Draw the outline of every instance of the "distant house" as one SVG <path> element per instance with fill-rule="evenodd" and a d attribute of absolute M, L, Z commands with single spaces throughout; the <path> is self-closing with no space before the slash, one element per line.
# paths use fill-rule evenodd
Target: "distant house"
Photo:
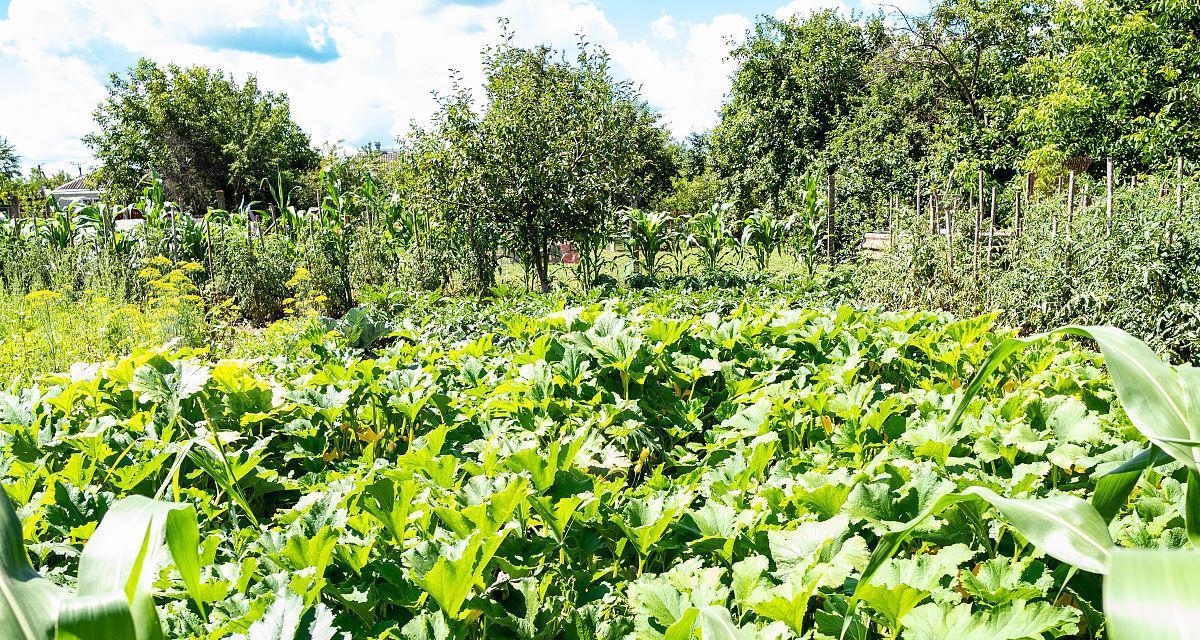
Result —
<path fill-rule="evenodd" d="M 99 190 L 89 188 L 85 183 L 88 176 L 80 174 L 80 176 L 48 192 L 47 196 L 53 198 L 59 207 L 64 208 L 75 202 L 86 204 L 94 203 L 99 201 L 101 194 Z"/>
<path fill-rule="evenodd" d="M 370 158 L 375 159 L 384 164 L 389 164 L 397 162 L 401 159 L 402 155 L 401 150 L 396 148 L 385 148 L 378 144 L 364 146 L 358 151 L 358 155 Z"/>

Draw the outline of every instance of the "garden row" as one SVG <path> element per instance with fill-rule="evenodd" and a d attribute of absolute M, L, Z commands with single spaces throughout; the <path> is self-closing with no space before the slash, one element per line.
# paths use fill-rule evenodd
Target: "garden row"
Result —
<path fill-rule="evenodd" d="M 1120 547 L 1178 548 L 1189 544 L 1187 428 L 1146 390 L 1167 389 L 1173 401 L 1196 384 L 1191 369 L 1174 371 L 1119 331 L 1098 332 L 1124 410 L 1097 354 L 1062 339 L 1002 342 L 989 317 L 956 321 L 932 314 L 805 310 L 731 303 L 719 297 L 662 296 L 648 304 L 620 301 L 520 312 L 529 301 L 471 303 L 436 314 L 410 313 L 388 325 L 357 312 L 339 321 L 299 320 L 278 353 L 250 360 L 212 360 L 205 351 L 157 349 L 71 370 L 0 397 L 0 470 L 15 511 L 0 509 L 6 549 L 0 583 L 18 596 L 1 602 L 5 637 L 49 638 L 53 628 L 87 630 L 104 623 L 110 638 L 150 638 L 160 622 L 167 637 L 448 638 L 966 638 L 1093 637 L 1110 617 L 1110 638 L 1134 638 L 1120 624 L 1141 624 L 1129 598 L 1148 593 L 1166 603 L 1170 582 L 1116 592 L 1132 578 L 1165 576 L 1122 568 Z M 19 550 L 19 536 L 44 579 L 34 577 Z M 1167 562 L 1187 567 L 1191 552 L 1177 552 Z M 973 377 L 987 361 L 1004 373 Z M 1140 430 L 1163 448 L 1148 450 Z M 172 569 L 157 569 L 168 548 Z"/>

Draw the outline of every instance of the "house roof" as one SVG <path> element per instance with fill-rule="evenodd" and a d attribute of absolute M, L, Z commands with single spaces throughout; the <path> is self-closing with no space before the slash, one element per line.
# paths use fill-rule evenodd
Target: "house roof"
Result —
<path fill-rule="evenodd" d="M 52 190 L 52 192 L 90 190 L 85 183 L 87 176 L 81 175 Z"/>

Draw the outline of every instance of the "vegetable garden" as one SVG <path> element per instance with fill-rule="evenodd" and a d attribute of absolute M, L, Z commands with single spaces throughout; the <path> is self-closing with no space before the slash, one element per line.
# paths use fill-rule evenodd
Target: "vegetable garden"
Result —
<path fill-rule="evenodd" d="M 607 52 L 582 38 L 569 56 L 548 46 L 521 47 L 503 19 L 498 43 L 483 50 L 481 88 L 452 73 L 428 124 L 414 124 L 390 149 L 318 150 L 291 116 L 287 97 L 220 70 L 140 62 L 111 78 L 87 140 L 101 166 L 84 182 L 100 200 L 60 203 L 40 167 L 22 178 L 15 148 L 0 137 L 0 638 L 23 640 L 943 640 L 1179 640 L 1197 637 L 1200 615 L 1200 217 L 1194 100 L 1200 12 L 1193 1 L 935 0 L 928 15 L 761 17 L 729 55 L 738 66 L 714 130 L 675 141 L 632 82 L 614 79 Z"/>
<path fill-rule="evenodd" d="M 493 309 L 493 326 L 446 333 L 436 317 L 407 318 L 390 328 L 357 315 L 333 331 L 315 323 L 283 358 L 211 361 L 203 351 L 158 349 L 44 378 L 43 384 L 0 397 L 8 498 L 3 505 L 5 637 L 154 637 L 159 623 L 168 637 L 653 638 L 853 637 L 956 638 L 1084 637 L 1107 627 L 1110 637 L 1144 637 L 1145 624 L 1163 625 L 1163 603 L 1190 604 L 1186 581 L 1190 522 L 1193 368 L 1171 369 L 1136 340 L 1117 330 L 1070 330 L 1096 338 L 1106 359 L 1057 333 L 1048 338 L 1006 339 L 989 317 L 956 321 L 929 313 L 793 309 L 745 303 L 731 308 L 686 296 L 645 303 L 615 300 L 534 315 Z M 21 550 L 23 531 L 27 551 L 44 573 L 35 577 Z"/>

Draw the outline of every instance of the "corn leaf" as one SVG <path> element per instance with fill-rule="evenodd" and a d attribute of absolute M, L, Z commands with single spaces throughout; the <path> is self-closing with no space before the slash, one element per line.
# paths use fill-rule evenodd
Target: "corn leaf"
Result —
<path fill-rule="evenodd" d="M 1196 637 L 1196 630 L 1200 628 L 1200 589 L 1196 589 L 1196 576 L 1200 575 L 1200 553 L 1191 551 L 1149 550 L 1120 549 L 1113 553 L 1104 587 L 1104 607 L 1108 620 L 1108 635 L 1113 640 L 1182 640 Z"/>
<path fill-rule="evenodd" d="M 6 492 L 0 488 L 0 637 L 16 640 L 46 640 L 53 630 L 64 591 L 39 575 L 30 564 L 25 550 L 21 525 Z"/>
<path fill-rule="evenodd" d="M 132 614 L 138 640 L 161 639 L 161 628 L 151 595 L 153 582 L 159 566 L 159 554 L 164 540 L 189 593 L 198 604 L 202 601 L 200 594 L 199 536 L 195 509 L 189 505 L 157 501 L 141 496 L 131 496 L 116 502 L 96 529 L 84 550 L 79 563 L 78 592 L 80 596 L 99 596 L 117 593 L 124 593 Z"/>
<path fill-rule="evenodd" d="M 136 634 L 129 604 L 123 594 L 115 592 L 106 594 L 68 598 L 63 602 L 59 611 L 54 640 L 136 640 Z"/>

